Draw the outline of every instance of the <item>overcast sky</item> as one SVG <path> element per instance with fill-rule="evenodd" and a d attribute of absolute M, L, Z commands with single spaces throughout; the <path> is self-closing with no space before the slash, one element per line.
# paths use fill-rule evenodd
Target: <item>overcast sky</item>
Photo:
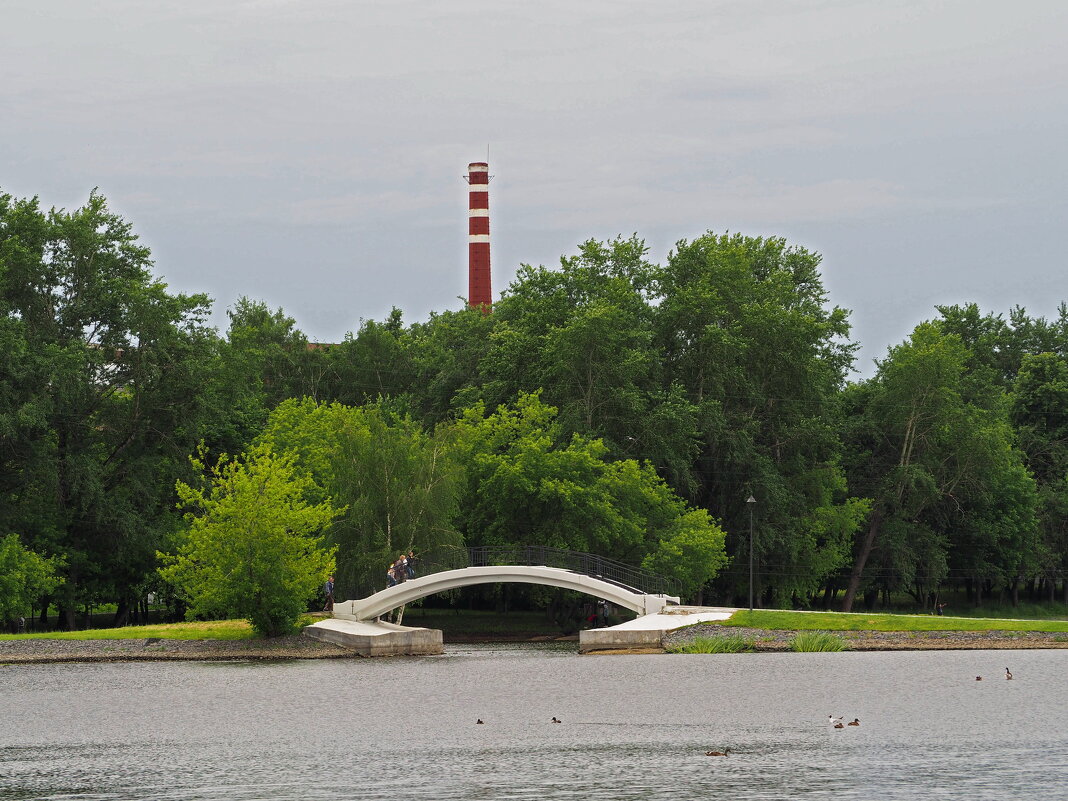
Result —
<path fill-rule="evenodd" d="M 1068 4 L 1061 1 L 761 2 L 757 0 L 664 2 L 286 1 L 0 0 L 0 190 L 20 197 L 39 195 L 44 206 L 77 207 L 96 186 L 153 249 L 157 272 L 175 291 L 208 292 L 215 300 L 215 323 L 225 329 L 225 310 L 242 294 L 282 307 L 314 341 L 335 341 L 397 305 L 410 322 L 459 305 L 466 292 L 466 164 L 490 157 L 494 293 L 506 288 L 519 263 L 554 265 L 584 239 L 640 234 L 661 262 L 675 243 L 710 230 L 779 236 L 820 253 L 832 303 L 851 309 L 855 338 L 862 343 L 859 375 L 939 304 L 973 301 L 1000 313 L 1017 304 L 1049 317 L 1067 296 L 1062 242 L 1068 220 Z"/>

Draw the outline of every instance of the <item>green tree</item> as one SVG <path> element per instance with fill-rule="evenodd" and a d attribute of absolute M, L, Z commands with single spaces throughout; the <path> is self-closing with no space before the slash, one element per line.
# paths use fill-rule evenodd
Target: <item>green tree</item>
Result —
<path fill-rule="evenodd" d="M 695 592 L 724 565 L 723 533 L 704 510 L 693 510 L 660 478 L 650 464 L 629 460 L 612 460 L 605 444 L 576 435 L 567 436 L 556 419 L 557 410 L 541 401 L 537 394 L 521 394 L 517 401 L 484 417 L 480 407 L 471 408 L 459 424 L 460 457 L 467 469 L 467 486 L 460 505 L 460 522 L 470 545 L 542 545 L 597 554 L 636 564 L 655 552 L 654 563 L 670 576 L 679 579 L 689 592 Z"/>
<path fill-rule="evenodd" d="M 726 564 L 727 558 L 724 549 L 725 533 L 710 519 L 706 509 L 692 509 L 680 516 L 672 528 L 664 534 L 653 552 L 646 556 L 642 563 L 643 568 L 662 575 L 673 577 L 677 583 L 681 597 L 687 598 L 699 597 L 703 587 L 714 578 Z"/>
<path fill-rule="evenodd" d="M 332 540 L 338 545 L 337 597 L 352 597 L 381 589 L 388 564 L 401 552 L 413 550 L 422 557 L 437 549 L 462 546 L 462 538 L 453 523 L 462 471 L 453 457 L 452 434 L 446 426 L 427 434 L 418 423 L 380 403 L 360 409 L 337 403 L 319 404 L 307 399 L 285 401 L 273 412 L 261 440 L 276 450 L 294 454 L 298 466 L 312 477 L 320 489 L 348 507 L 331 529 Z"/>
<path fill-rule="evenodd" d="M 842 609 L 850 611 L 867 570 L 871 589 L 910 589 L 921 604 L 953 568 L 980 592 L 985 581 L 1008 578 L 1024 570 L 1034 547 L 1035 488 L 1014 445 L 1004 395 L 995 384 L 980 381 L 967 369 L 971 354 L 956 334 L 945 334 L 937 323 L 918 325 L 908 341 L 892 349 L 872 380 L 848 393 L 851 404 L 847 434 L 851 486 L 873 499 L 871 512 L 858 542 Z"/>
<path fill-rule="evenodd" d="M 545 401 L 559 410 L 558 422 L 564 432 L 602 441 L 614 456 L 648 459 L 683 493 L 691 489 L 690 468 L 697 449 L 694 410 L 682 389 L 664 371 L 663 354 L 653 345 L 653 291 L 658 268 L 647 261 L 647 245 L 636 236 L 603 243 L 591 240 L 580 245 L 578 255 L 562 258 L 559 270 L 523 265 L 493 312 L 494 326 L 482 370 L 485 402 L 491 406 L 513 402 L 520 392 L 541 391 Z"/>
<path fill-rule="evenodd" d="M 22 546 L 20 539 L 17 534 L 10 534 L 0 539 L 0 621 L 11 621 L 19 614 L 29 611 L 30 606 L 43 595 L 51 592 L 59 581 L 56 574 L 57 562 L 56 558 L 46 559 Z"/>
<path fill-rule="evenodd" d="M 169 563 L 158 572 L 188 600 L 188 616 L 234 615 L 248 619 L 258 633 L 270 637 L 292 633 L 309 600 L 316 596 L 323 581 L 334 571 L 335 548 L 322 547 L 322 533 L 340 512 L 328 498 L 312 506 L 304 498 L 315 491 L 311 478 L 295 469 L 291 456 L 274 454 L 267 445 L 257 445 L 241 459 L 221 460 L 210 470 L 207 487 L 194 487 L 179 481 L 177 487 L 181 506 L 187 510 L 188 532 L 176 555 L 158 555 Z M 202 470 L 204 465 L 194 458 L 194 466 Z"/>
<path fill-rule="evenodd" d="M 1052 600 L 1058 575 L 1062 577 L 1064 601 L 1068 605 L 1068 359 L 1054 352 L 1025 356 L 1016 378 L 1012 396 L 1011 415 L 1027 465 L 1038 485 L 1039 501 L 1038 515 L 1043 547 L 1038 555 L 1038 566 L 1047 590 L 1047 597 Z"/>
<path fill-rule="evenodd" d="M 498 319 L 496 314 L 484 314 L 482 309 L 466 307 L 459 310 L 432 314 L 428 322 L 413 325 L 410 330 L 411 358 L 416 377 L 410 389 L 413 405 L 427 426 L 431 426 L 449 420 L 466 408 L 480 401 L 484 394 L 482 387 L 484 363 L 491 336 Z"/>
<path fill-rule="evenodd" d="M 748 551 L 747 496 L 757 499 L 754 547 L 758 598 L 776 605 L 804 600 L 847 558 L 849 538 L 861 515 L 857 502 L 849 499 L 839 460 L 841 448 L 837 422 L 837 400 L 856 347 L 849 342 L 848 312 L 829 306 L 819 273 L 820 256 L 779 239 L 709 233 L 690 242 L 682 240 L 654 278 L 659 299 L 654 316 L 655 339 L 671 381 L 683 388 L 697 426 L 699 448 L 693 467 L 696 502 L 723 521 L 728 533 L 728 552 L 736 554 Z M 747 584 L 746 560 L 736 560 L 719 584 L 723 594 L 743 597 Z"/>
<path fill-rule="evenodd" d="M 349 334 L 342 343 L 331 346 L 324 354 L 329 377 L 322 391 L 306 394 L 320 401 L 336 401 L 352 406 L 373 402 L 380 398 L 402 398 L 411 390 L 414 376 L 410 338 L 402 323 L 401 311 L 394 308 L 385 322 L 363 321 L 355 336 Z"/>
<path fill-rule="evenodd" d="M 5 348 L 3 385 L 13 391 L 0 391 L 0 461 L 0 527 L 20 532 L 36 553 L 63 556 L 58 599 L 67 627 L 73 627 L 75 606 L 107 599 L 119 602 L 119 620 L 154 568 L 155 552 L 176 525 L 173 489 L 175 479 L 188 473 L 186 456 L 200 436 L 205 417 L 201 365 L 213 346 L 214 333 L 204 325 L 209 303 L 205 295 L 170 295 L 164 283 L 152 276 L 150 255 L 124 220 L 110 211 L 104 198 L 94 191 L 81 209 L 41 211 L 38 201 L 0 196 L 0 332 Z"/>

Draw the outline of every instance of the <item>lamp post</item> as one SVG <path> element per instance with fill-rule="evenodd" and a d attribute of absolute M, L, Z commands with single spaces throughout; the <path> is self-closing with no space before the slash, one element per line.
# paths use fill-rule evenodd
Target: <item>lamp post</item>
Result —
<path fill-rule="evenodd" d="M 746 501 L 749 512 L 749 611 L 753 612 L 753 510 L 757 500 L 751 494 Z"/>

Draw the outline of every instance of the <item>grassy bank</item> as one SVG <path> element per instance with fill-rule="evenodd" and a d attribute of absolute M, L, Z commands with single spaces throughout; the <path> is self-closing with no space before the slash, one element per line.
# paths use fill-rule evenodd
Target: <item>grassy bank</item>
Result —
<path fill-rule="evenodd" d="M 802 631 L 811 630 L 836 631 L 1013 631 L 1068 632 L 1068 620 L 1033 620 L 998 618 L 953 617 L 947 616 L 825 612 L 801 612 L 781 610 L 741 610 L 720 625 L 761 629 Z"/>
<path fill-rule="evenodd" d="M 226 620 L 224 621 L 205 621 L 187 622 L 68 631 L 41 632 L 18 635 L 5 634 L 0 636 L 0 640 L 53 639 L 86 640 L 103 639 L 147 639 L 151 638 L 189 640 L 240 640 L 253 638 L 252 629 L 246 620 Z"/>
<path fill-rule="evenodd" d="M 546 618 L 545 613 L 520 611 L 503 614 L 491 611 L 408 608 L 404 614 L 403 625 L 440 629 L 446 641 L 513 640 L 558 637 L 562 632 Z M 159 638 L 173 640 L 243 640 L 255 638 L 247 620 L 225 620 L 170 623 L 67 631 L 54 631 L 30 633 L 20 635 L 0 634 L 0 640 L 46 639 L 79 640 L 109 639 L 114 640 Z M 305 624 L 326 616 L 322 614 L 306 615 Z"/>

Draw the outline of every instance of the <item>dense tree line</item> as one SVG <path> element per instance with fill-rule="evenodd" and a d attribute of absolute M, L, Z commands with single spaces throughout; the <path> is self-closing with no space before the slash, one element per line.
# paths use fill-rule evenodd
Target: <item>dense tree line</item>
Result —
<path fill-rule="evenodd" d="M 909 594 L 927 609 L 949 588 L 964 588 L 975 603 L 995 595 L 1016 603 L 1021 593 L 1068 600 L 1068 309 L 1051 322 L 1014 308 L 1006 318 L 968 305 L 943 307 L 885 355 L 871 379 L 854 380 L 848 311 L 831 305 L 821 282 L 818 255 L 775 238 L 711 234 L 678 243 L 662 265 L 651 263 L 639 237 L 585 243 L 553 269 L 523 265 L 490 314 L 460 307 L 408 325 L 396 309 L 383 321 L 365 321 L 341 343 L 311 343 L 287 314 L 246 298 L 234 305 L 222 334 L 208 326 L 209 298 L 169 293 L 132 230 L 96 193 L 73 213 L 0 194 L 0 534 L 9 558 L 31 566 L 45 601 L 60 607 L 67 626 L 86 604 L 116 602 L 122 623 L 149 589 L 161 589 L 158 554 L 180 554 L 196 526 L 177 507 L 177 486 L 199 487 L 211 470 L 226 471 L 224 455 L 271 453 L 298 473 L 308 509 L 334 503 L 325 531 L 347 580 L 382 569 L 395 550 L 483 544 L 545 544 L 604 554 L 673 574 L 691 597 L 732 604 L 746 596 L 751 512 L 757 600 L 762 605 L 839 606 Z"/>

